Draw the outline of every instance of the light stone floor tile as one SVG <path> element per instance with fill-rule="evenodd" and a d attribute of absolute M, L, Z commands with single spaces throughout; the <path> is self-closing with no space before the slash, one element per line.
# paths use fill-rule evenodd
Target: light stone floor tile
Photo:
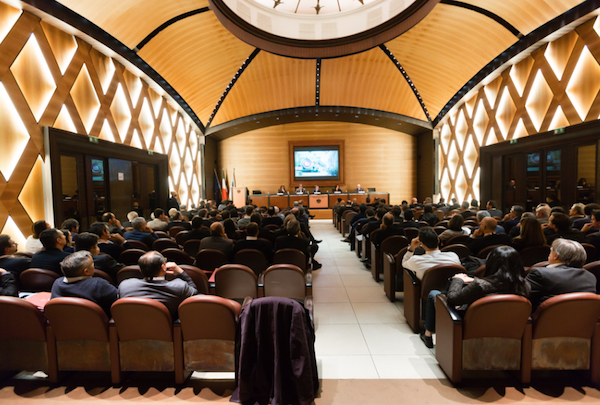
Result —
<path fill-rule="evenodd" d="M 317 366 L 320 379 L 380 379 L 371 356 L 366 355 L 360 356 L 317 356 Z"/>
<path fill-rule="evenodd" d="M 405 324 L 359 324 L 369 348 L 371 355 L 419 354 L 430 354 L 430 352 L 420 339 L 419 335 L 412 332 L 409 326 Z"/>
<path fill-rule="evenodd" d="M 318 333 L 319 325 L 328 324 L 356 324 L 357 320 L 353 306 L 349 303 L 316 303 L 314 306 L 314 321 Z"/>
<path fill-rule="evenodd" d="M 436 359 L 429 355 L 387 355 L 383 356 L 375 355 L 372 358 L 380 378 L 385 379 L 443 379 L 445 376 Z"/>
<path fill-rule="evenodd" d="M 366 287 L 346 287 L 347 294 L 351 302 L 375 302 L 388 303 L 390 302 L 382 288 L 377 285 Z"/>
<path fill-rule="evenodd" d="M 362 333 L 361 329 L 358 324 L 342 324 L 338 325 L 328 324 L 319 325 L 315 346 L 317 356 L 338 355 L 369 355 L 370 353 Z"/>
<path fill-rule="evenodd" d="M 332 303 L 349 302 L 345 287 L 320 287 L 317 285 L 313 285 L 313 297 L 315 303 Z"/>
<path fill-rule="evenodd" d="M 376 286 L 377 284 L 369 272 L 364 272 L 364 274 L 356 275 L 342 275 L 341 278 L 345 287 L 355 287 Z"/>
<path fill-rule="evenodd" d="M 362 324 L 382 324 L 403 323 L 407 323 L 402 313 L 394 303 L 359 303 L 353 302 L 352 305 L 357 321 Z"/>
<path fill-rule="evenodd" d="M 313 284 L 318 284 L 319 288 L 324 287 L 343 287 L 344 285 L 341 277 L 337 274 L 326 274 L 321 273 L 313 275 Z"/>

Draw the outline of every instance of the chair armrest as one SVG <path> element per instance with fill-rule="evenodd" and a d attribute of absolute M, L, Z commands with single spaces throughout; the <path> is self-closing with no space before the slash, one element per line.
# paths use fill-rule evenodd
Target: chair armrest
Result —
<path fill-rule="evenodd" d="M 439 364 L 442 369 L 453 383 L 461 382 L 462 374 L 462 319 L 453 307 L 449 306 L 445 295 L 440 294 L 436 298 L 436 358 Z"/>
<path fill-rule="evenodd" d="M 447 311 L 450 318 L 453 322 L 462 322 L 462 318 L 461 316 L 456 309 L 448 304 L 446 295 L 441 294 L 437 296 L 440 303 L 446 310 Z"/>
<path fill-rule="evenodd" d="M 393 255 L 386 253 L 385 256 L 389 264 L 390 263 L 391 265 L 395 265 L 396 261 Z"/>
<path fill-rule="evenodd" d="M 305 275 L 305 282 L 306 286 L 312 286 L 312 272 L 310 269 Z"/>
<path fill-rule="evenodd" d="M 411 281 L 414 286 L 420 286 L 421 284 L 421 280 L 418 279 L 415 272 L 411 270 L 405 269 L 404 269 L 406 274 L 407 274 Z"/>

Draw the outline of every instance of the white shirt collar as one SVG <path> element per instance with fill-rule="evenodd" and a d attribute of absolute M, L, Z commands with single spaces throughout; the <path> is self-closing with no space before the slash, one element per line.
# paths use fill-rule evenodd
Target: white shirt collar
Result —
<path fill-rule="evenodd" d="M 77 277 L 64 277 L 64 279 L 63 279 L 65 283 L 73 283 L 82 280 L 91 278 L 91 276 L 79 276 Z"/>
<path fill-rule="evenodd" d="M 247 235 L 246 240 L 258 240 L 258 237 L 252 236 L 248 236 Z"/>

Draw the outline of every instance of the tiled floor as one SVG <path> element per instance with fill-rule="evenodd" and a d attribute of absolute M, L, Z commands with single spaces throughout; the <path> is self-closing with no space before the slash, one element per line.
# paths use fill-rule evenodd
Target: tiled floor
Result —
<path fill-rule="evenodd" d="M 375 281 L 369 272 L 349 248 L 349 244 L 341 241 L 341 234 L 334 228 L 331 220 L 312 220 L 310 228 L 317 239 L 322 239 L 316 258 L 323 264 L 323 268 L 313 273 L 313 288 L 316 335 L 316 351 L 320 379 L 429 379 L 445 378 L 438 365 L 433 351 L 426 348 L 419 338 L 406 324 L 401 301 L 393 303 L 388 300 L 384 293 L 382 284 Z"/>

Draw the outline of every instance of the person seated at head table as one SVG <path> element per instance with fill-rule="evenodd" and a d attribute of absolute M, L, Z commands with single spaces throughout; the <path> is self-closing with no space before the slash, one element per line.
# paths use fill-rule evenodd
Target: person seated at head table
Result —
<path fill-rule="evenodd" d="M 302 184 L 299 184 L 299 186 L 296 190 L 296 194 L 306 194 L 307 192 L 305 188 L 304 188 Z"/>
<path fill-rule="evenodd" d="M 288 191 L 286 189 L 284 185 L 281 185 L 279 189 L 277 190 L 277 194 L 288 194 Z"/>
<path fill-rule="evenodd" d="M 320 187 L 317 185 L 316 184 L 313 190 L 313 194 L 320 194 L 321 192 Z"/>
<path fill-rule="evenodd" d="M 334 190 L 333 188 L 333 193 L 341 193 L 342 191 L 339 185 L 340 184 L 336 184 Z"/>
<path fill-rule="evenodd" d="M 365 191 L 361 186 L 360 184 L 357 184 L 357 186 L 355 190 L 356 193 L 364 193 Z"/>

